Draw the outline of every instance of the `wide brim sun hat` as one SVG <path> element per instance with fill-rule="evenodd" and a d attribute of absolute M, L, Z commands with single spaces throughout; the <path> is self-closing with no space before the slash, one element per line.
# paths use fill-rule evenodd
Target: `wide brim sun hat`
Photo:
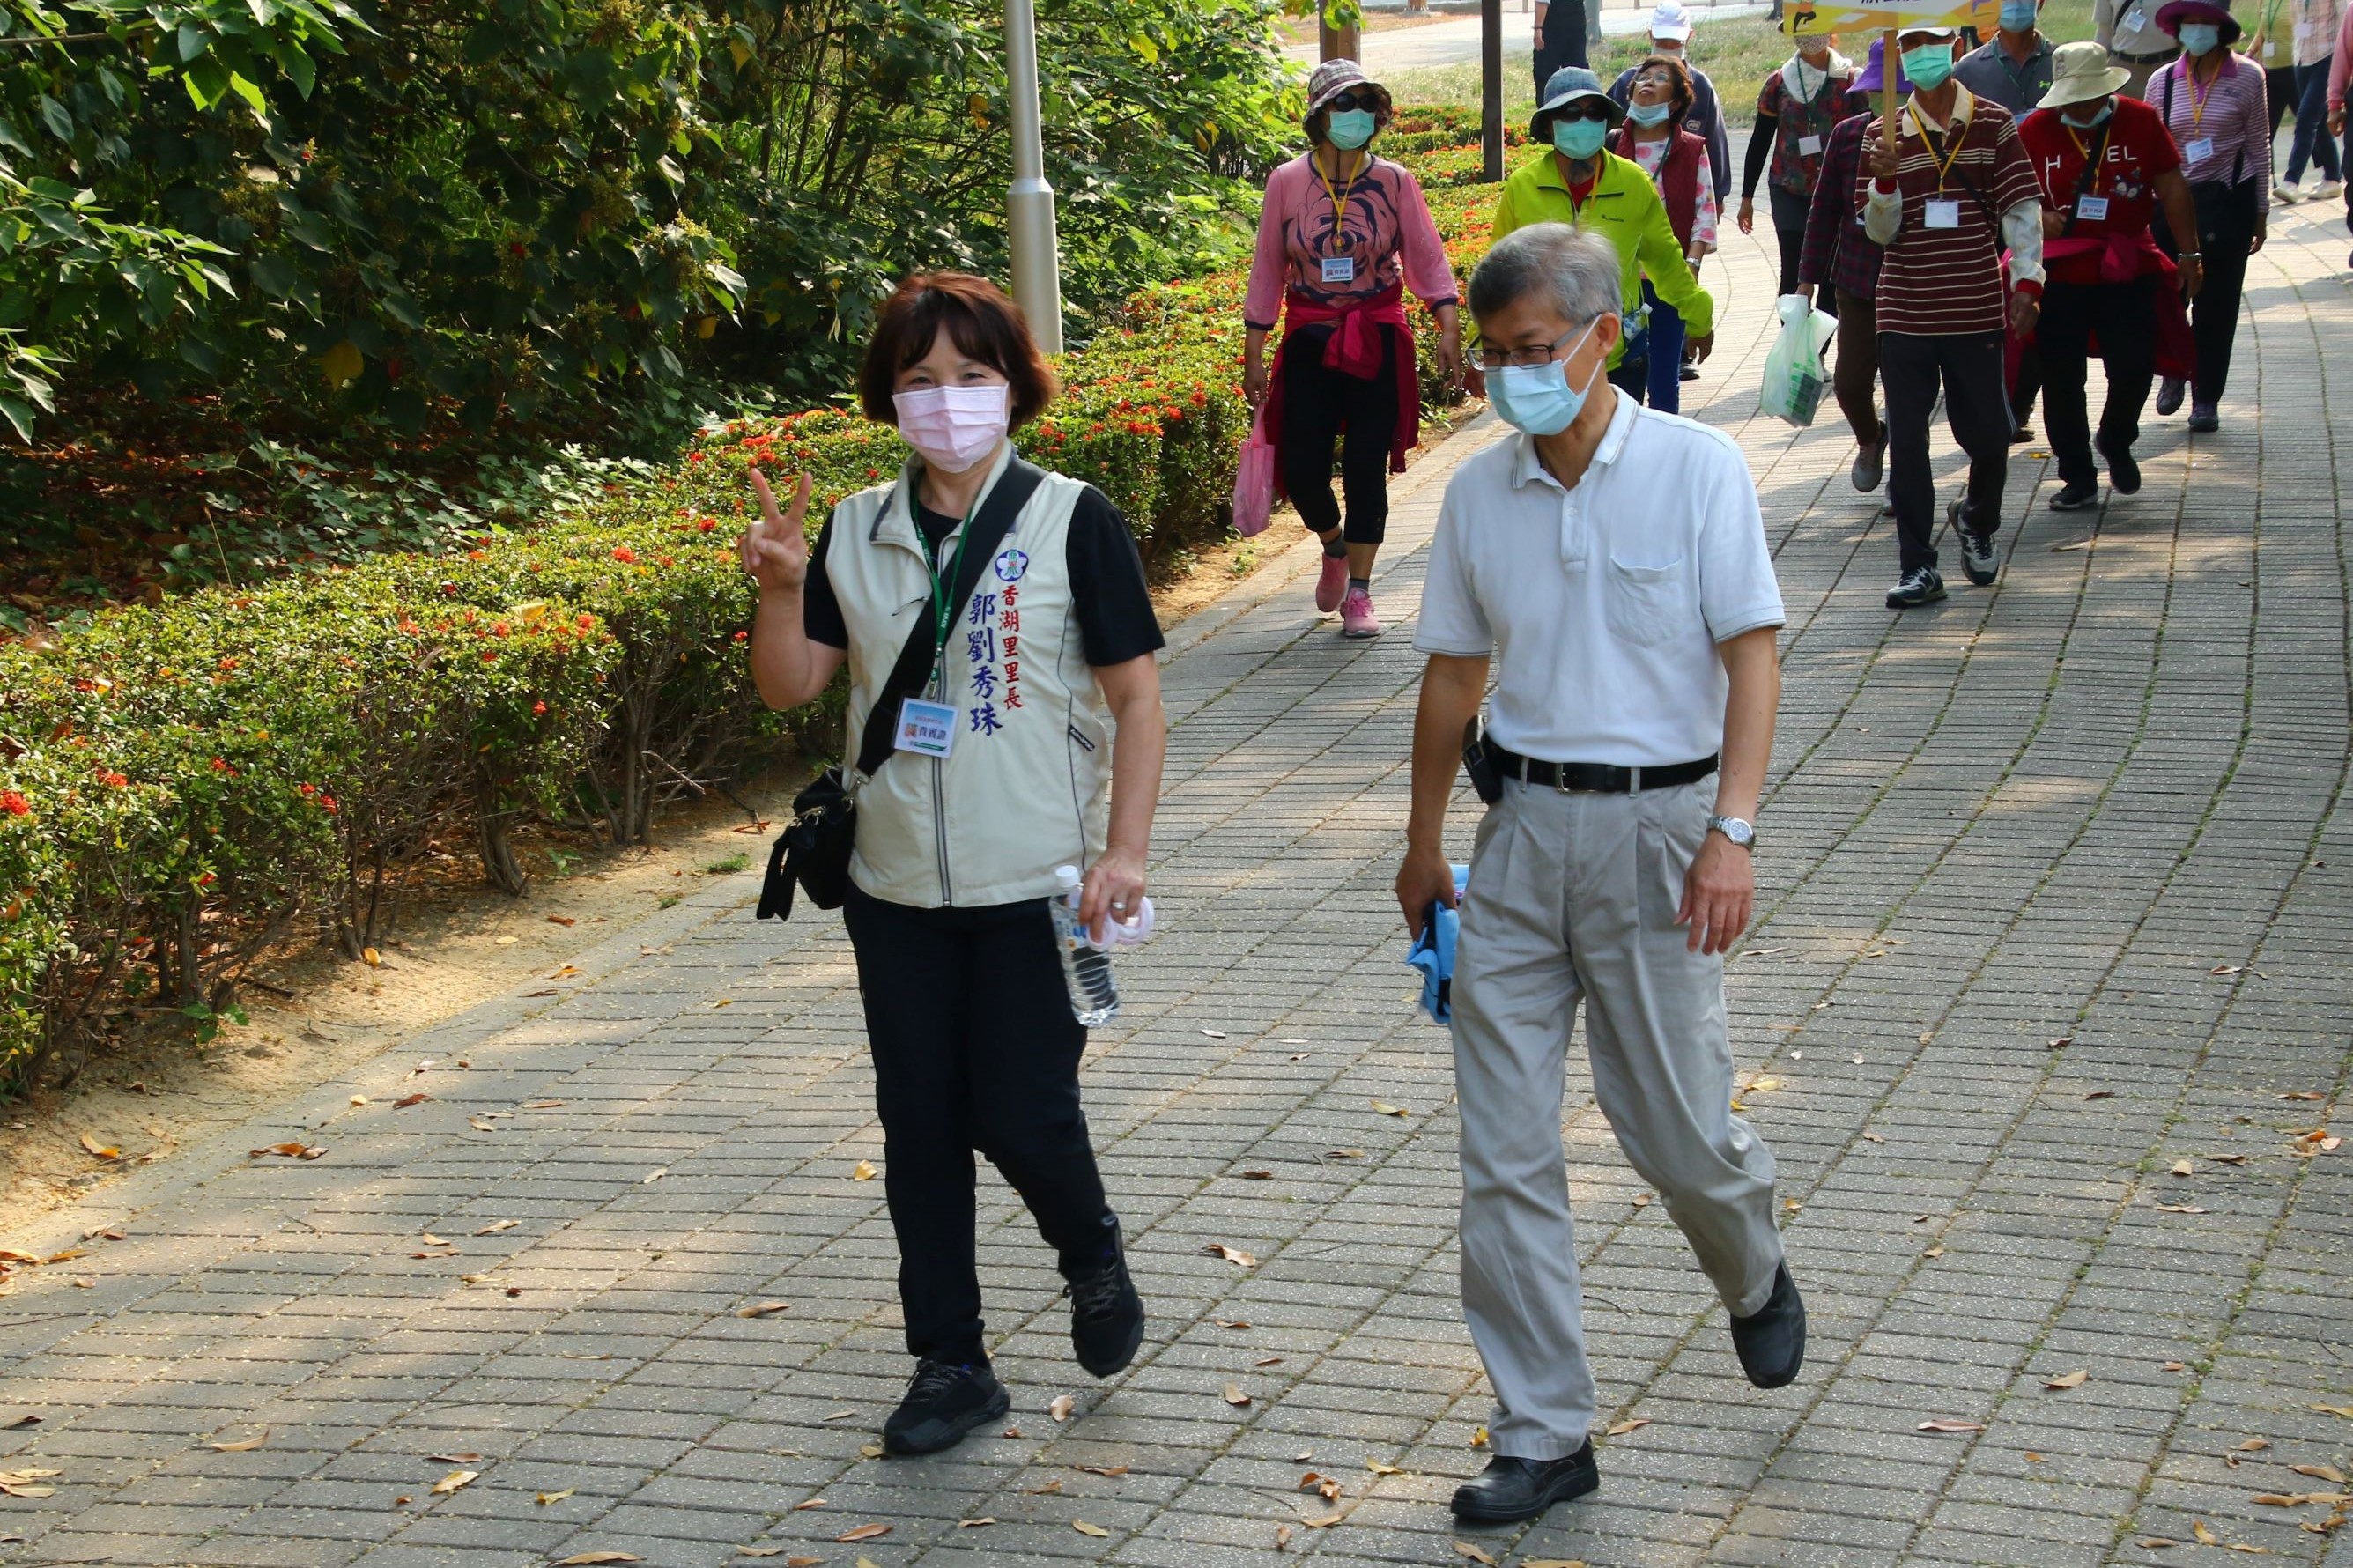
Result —
<path fill-rule="evenodd" d="M 1556 70 L 1546 81 L 1544 94 L 1530 122 L 1530 135 L 1540 142 L 1546 139 L 1546 128 L 1554 111 L 1588 98 L 1601 102 L 1609 112 L 1609 126 L 1614 130 L 1625 118 L 1625 109 L 1605 91 L 1597 74 L 1587 68 L 1569 66 Z"/>
<path fill-rule="evenodd" d="M 1312 121 L 1333 100 L 1351 89 L 1364 88 L 1379 96 L 1378 114 L 1384 121 L 1394 114 L 1391 96 L 1385 87 L 1366 75 L 1359 62 L 1342 58 L 1320 63 L 1310 77 L 1303 122 Z"/>
<path fill-rule="evenodd" d="M 2224 5 L 2212 4 L 2211 0 L 2170 0 L 2155 13 L 2154 22 L 2160 31 L 2178 40 L 2179 27 L 2184 22 L 2212 21 L 2221 27 L 2220 46 L 2226 47 L 2236 42 L 2242 34 L 2242 26 Z"/>
<path fill-rule="evenodd" d="M 2106 97 L 2125 87 L 2132 78 L 2126 68 L 2108 66 L 2105 47 L 2089 40 L 2061 45 L 2052 57 L 2052 80 L 2039 107 L 2055 109 Z"/>

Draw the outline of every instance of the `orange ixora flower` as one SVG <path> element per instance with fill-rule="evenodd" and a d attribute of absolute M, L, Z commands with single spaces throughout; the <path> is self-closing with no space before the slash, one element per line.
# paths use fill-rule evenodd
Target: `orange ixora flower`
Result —
<path fill-rule="evenodd" d="M 32 808 L 26 797 L 19 792 L 12 789 L 0 792 L 0 812 L 10 816 L 20 816 L 30 815 Z"/>
<path fill-rule="evenodd" d="M 629 547 L 625 545 L 616 547 L 611 552 L 611 559 L 623 564 L 634 564 L 638 558 Z"/>

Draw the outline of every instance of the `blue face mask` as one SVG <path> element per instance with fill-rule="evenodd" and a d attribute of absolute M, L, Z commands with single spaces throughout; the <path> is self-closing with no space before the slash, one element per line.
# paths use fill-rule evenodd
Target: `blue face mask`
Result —
<path fill-rule="evenodd" d="M 2191 57 L 2201 58 L 2213 51 L 2220 44 L 2220 25 L 2210 22 L 2183 23 L 2178 29 L 2179 42 Z"/>
<path fill-rule="evenodd" d="M 1954 62 L 1950 43 L 1940 40 L 1902 51 L 1901 61 L 1903 73 L 1917 89 L 1933 90 L 1941 86 L 1953 75 Z"/>
<path fill-rule="evenodd" d="M 1555 121 L 1552 127 L 1552 138 L 1555 145 L 1562 154 L 1574 161 L 1591 159 L 1601 148 L 1609 133 L 1606 122 L 1587 119 L 1570 121 Z"/>
<path fill-rule="evenodd" d="M 1628 117 L 1637 124 L 1647 127 L 1659 125 L 1666 121 L 1672 114 L 1672 105 L 1669 103 L 1649 104 L 1633 103 L 1627 110 Z"/>
<path fill-rule="evenodd" d="M 2029 33 L 2035 28 L 2038 17 L 2038 6 L 2033 0 L 2004 0 L 2000 11 L 2000 26 L 2001 29 L 2017 34 Z"/>
<path fill-rule="evenodd" d="M 1535 366 L 1510 365 L 1487 373 L 1487 394 L 1501 419 L 1532 436 L 1552 436 L 1567 428 L 1577 416 L 1602 371 L 1599 364 L 1581 391 L 1567 384 L 1567 361 L 1557 359 Z M 1572 358 L 1595 328 L 1591 322 L 1569 352 Z"/>
<path fill-rule="evenodd" d="M 1376 115 L 1372 110 L 1356 110 L 1333 112 L 1327 115 L 1325 135 L 1332 144 L 1344 151 L 1354 151 L 1364 147 L 1373 136 L 1377 128 Z"/>
<path fill-rule="evenodd" d="M 2081 105 L 2072 105 L 2060 110 L 2062 121 L 2080 129 L 2092 129 L 2105 121 L 2113 112 L 2115 100 L 2111 97 L 2104 99 L 2085 116 Z"/>

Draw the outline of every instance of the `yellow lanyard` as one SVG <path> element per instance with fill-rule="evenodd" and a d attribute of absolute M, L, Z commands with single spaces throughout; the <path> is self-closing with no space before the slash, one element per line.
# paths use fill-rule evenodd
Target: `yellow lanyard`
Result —
<path fill-rule="evenodd" d="M 1927 124 L 1915 107 L 1909 107 L 1915 129 L 1930 150 L 1932 161 L 1936 162 L 1938 175 L 1937 189 L 1940 195 L 1945 191 L 1947 176 L 1957 160 L 1967 132 L 1967 123 L 1963 122 L 1957 132 L 1949 124 L 1943 133 L 1948 140 L 1947 150 L 1941 156 L 1936 153 L 1934 143 L 1930 142 Z"/>
<path fill-rule="evenodd" d="M 2194 62 L 2188 70 L 2192 105 L 2192 131 L 2202 129 L 2202 118 L 2204 107 L 2211 90 L 2211 85 L 2204 90 L 2200 90 L 2198 80 L 2196 67 Z M 2216 77 L 2219 82 L 2219 69 Z"/>
<path fill-rule="evenodd" d="M 2100 188 L 2102 172 L 2100 166 L 2105 161 L 2105 156 L 2114 127 L 2113 118 L 2104 126 L 2097 150 L 2088 148 L 2073 125 L 2065 125 L 2063 119 L 2062 122 L 2081 155 L 2093 163 L 2094 169 L 2090 190 L 2095 195 Z"/>
<path fill-rule="evenodd" d="M 1329 177 L 1324 175 L 1320 160 L 1310 156 L 1332 204 L 1335 215 L 1334 226 L 1335 245 L 1339 248 L 1348 248 L 1345 225 L 1345 207 L 1352 197 L 1355 181 L 1363 173 L 1362 164 L 1345 181 L 1347 195 L 1335 191 Z"/>

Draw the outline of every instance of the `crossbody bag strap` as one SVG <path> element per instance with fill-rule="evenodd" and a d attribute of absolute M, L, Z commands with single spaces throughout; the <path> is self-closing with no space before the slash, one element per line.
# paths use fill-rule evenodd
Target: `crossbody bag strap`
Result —
<path fill-rule="evenodd" d="M 2078 218 L 2078 210 L 2083 198 L 2090 188 L 2096 175 L 2098 163 L 2103 161 L 2113 132 L 2113 120 L 2111 120 L 2097 148 L 2085 158 L 2084 166 L 2077 180 L 2070 207 L 2058 237 L 2064 238 L 2071 235 Z"/>
<path fill-rule="evenodd" d="M 916 617 L 917 623 L 868 712 L 854 774 L 871 777 L 892 753 L 896 747 L 897 710 L 905 698 L 923 687 L 938 650 L 934 619 L 928 610 Z M 1044 470 L 1016 457 L 999 478 L 976 513 L 968 521 L 961 566 L 949 602 L 959 605 L 967 599 L 1015 519 L 1044 479 Z"/>

